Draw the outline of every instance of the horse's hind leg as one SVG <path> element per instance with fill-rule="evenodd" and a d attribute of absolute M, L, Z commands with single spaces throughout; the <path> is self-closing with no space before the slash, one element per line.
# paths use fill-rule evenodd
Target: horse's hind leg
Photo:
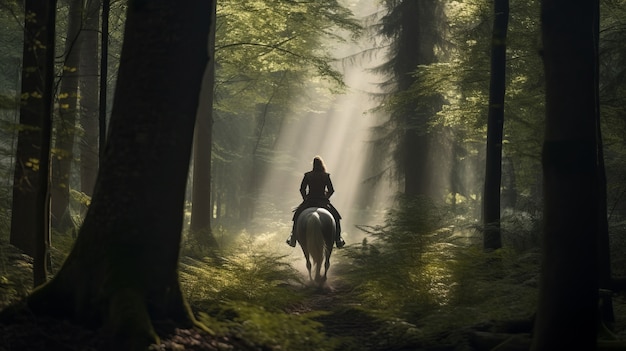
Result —
<path fill-rule="evenodd" d="M 325 267 L 323 281 L 325 282 L 327 279 L 327 275 L 330 265 L 330 254 L 329 252 L 326 256 L 325 261 Z"/>
<path fill-rule="evenodd" d="M 312 265 L 310 259 L 309 255 L 306 251 L 305 253 L 306 265 L 306 267 L 308 271 L 310 280 L 312 281 L 313 280 L 311 272 Z"/>
<path fill-rule="evenodd" d="M 315 281 L 320 284 L 324 282 L 324 280 L 322 280 L 321 273 L 321 259 L 316 265 L 316 274 Z"/>

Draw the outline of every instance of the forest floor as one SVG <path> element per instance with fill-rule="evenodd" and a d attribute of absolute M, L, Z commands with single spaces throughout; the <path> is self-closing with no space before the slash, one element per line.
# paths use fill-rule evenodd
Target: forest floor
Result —
<path fill-rule="evenodd" d="M 68 322 L 40 316 L 21 316 L 20 320 L 9 324 L 0 324 L 0 351 L 95 351 L 112 349 L 106 346 L 106 340 L 96 331 L 72 324 Z M 19 301 L 29 293 L 33 284 L 32 259 L 5 241 L 0 239 L 0 310 L 14 303 Z M 160 345 L 152 345 L 151 350 L 197 350 L 208 351 L 241 350 L 259 350 L 234 337 L 224 336 L 215 337 L 194 329 L 177 329 L 174 333 L 162 339 Z"/>
<path fill-rule="evenodd" d="M 379 319 L 363 311 L 353 298 L 352 288 L 347 282 L 331 277 L 325 288 L 294 286 L 286 287 L 290 289 L 308 289 L 307 297 L 290 306 L 286 312 L 293 315 L 321 312 L 315 319 L 322 327 L 324 334 L 336 341 L 333 349 L 341 350 L 386 351 L 420 350 L 425 351 L 470 351 L 495 350 L 496 345 L 498 351 L 529 349 L 531 324 L 529 320 L 505 321 L 487 321 L 480 324 L 443 332 L 437 335 L 430 335 L 425 339 L 408 338 L 403 335 L 394 335 L 390 321 Z M 25 316 L 20 321 L 10 324 L 0 324 L 0 351 L 87 350 L 105 350 L 106 341 L 97 332 L 62 321 L 36 316 Z M 19 300 L 29 292 L 32 285 L 32 259 L 0 240 L 0 310 Z M 160 345 L 152 345 L 151 350 L 167 351 L 174 350 L 204 350 L 208 351 L 241 350 L 279 350 L 266 345 L 252 345 L 234 334 L 215 337 L 193 329 L 184 329 L 162 338 Z M 615 310 L 620 320 L 614 333 L 622 340 L 626 339 L 626 323 L 620 319 L 626 318 L 626 298 L 617 295 L 613 301 Z"/>

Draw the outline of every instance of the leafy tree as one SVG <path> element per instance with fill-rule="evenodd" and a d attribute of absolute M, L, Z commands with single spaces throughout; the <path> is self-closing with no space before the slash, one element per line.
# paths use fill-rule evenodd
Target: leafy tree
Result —
<path fill-rule="evenodd" d="M 183 299 L 178 281 L 177 268 L 185 191 L 196 111 L 202 75 L 207 63 L 207 40 L 209 31 L 211 2 L 174 3 L 170 1 L 130 1 L 128 8 L 125 35 L 108 140 L 95 188 L 93 200 L 72 251 L 55 277 L 27 298 L 28 307 L 37 314 L 49 314 L 93 327 L 102 326 L 104 331 L 112 336 L 118 349 L 144 349 L 158 338 L 153 327 L 153 321 L 170 321 L 179 326 L 191 326 L 195 321 Z"/>
<path fill-rule="evenodd" d="M 316 90 L 334 91 L 343 88 L 342 78 L 335 65 L 336 58 L 332 56 L 334 43 L 346 41 L 347 36 L 343 33 L 356 33 L 360 28 L 350 11 L 335 0 L 307 2 L 297 2 L 277 0 L 267 1 L 223 1 L 217 3 L 216 70 L 214 105 L 213 183 L 214 182 L 213 202 L 222 223 L 227 220 L 245 223 L 252 218 L 257 194 L 254 179 L 262 179 L 264 172 L 275 155 L 274 145 L 283 124 L 296 117 L 320 110 L 322 94 L 316 94 Z"/>
<path fill-rule="evenodd" d="M 598 180 L 598 141 L 597 120 L 599 116 L 599 102 L 597 98 L 598 78 L 598 35 L 599 1 L 578 1 L 544 0 L 541 8 L 544 70 L 546 77 L 546 131 L 543 149 L 544 197 L 545 195 L 542 275 L 532 350 L 577 349 L 594 350 L 596 345 L 598 298 L 598 268 L 597 245 L 599 225 L 599 203 L 601 189 Z"/>
<path fill-rule="evenodd" d="M 406 95 L 418 99 L 431 96 L 441 96 L 443 101 L 442 109 L 430 119 L 428 126 L 432 133 L 440 133 L 438 154 L 437 167 L 439 174 L 436 186 L 443 188 L 445 200 L 459 210 L 468 209 L 473 219 L 481 215 L 479 204 L 483 201 L 485 170 L 485 144 L 487 133 L 487 118 L 489 111 L 489 62 L 494 11 L 488 2 L 466 0 L 447 3 L 446 9 L 448 30 L 444 32 L 447 45 L 446 55 L 441 57 L 441 62 L 420 67 L 415 76 L 417 81 Z M 503 126 L 502 141 L 502 199 L 500 205 L 493 208 L 498 211 L 502 208 L 523 210 L 532 214 L 538 212 L 540 199 L 539 162 L 542 111 L 543 105 L 543 74 L 535 68 L 540 64 L 537 53 L 538 21 L 536 17 L 538 2 L 523 0 L 511 0 L 506 45 L 507 59 L 506 63 L 504 108 L 507 112 L 507 123 Z"/>

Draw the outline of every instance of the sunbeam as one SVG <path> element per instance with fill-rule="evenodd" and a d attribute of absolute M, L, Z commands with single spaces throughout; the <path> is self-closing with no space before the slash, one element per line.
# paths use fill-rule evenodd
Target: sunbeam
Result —
<path fill-rule="evenodd" d="M 303 173 L 311 170 L 313 157 L 319 154 L 324 160 L 336 191 L 330 200 L 343 216 L 342 227 L 347 244 L 360 242 L 364 236 L 353 226 L 380 224 L 383 214 L 395 192 L 390 181 L 384 179 L 378 182 L 365 182 L 372 176 L 373 148 L 371 141 L 372 128 L 380 123 L 380 118 L 371 110 L 379 103 L 371 97 L 378 92 L 378 84 L 382 78 L 371 72 L 371 67 L 377 66 L 382 59 L 376 55 L 360 55 L 362 60 L 347 60 L 338 68 L 344 75 L 344 80 L 348 88 L 345 94 L 335 95 L 329 105 L 321 111 L 310 112 L 295 119 L 283 127 L 275 146 L 275 151 L 285 159 L 292 160 L 287 168 L 274 168 L 268 172 L 261 188 L 263 194 L 281 203 L 274 204 L 284 215 L 284 221 L 291 221 L 291 210 L 301 202 L 299 188 Z M 337 49 L 334 53 L 339 57 L 348 57 L 364 50 L 356 44 L 350 44 Z M 374 12 L 376 8 L 360 9 L 365 14 Z"/>

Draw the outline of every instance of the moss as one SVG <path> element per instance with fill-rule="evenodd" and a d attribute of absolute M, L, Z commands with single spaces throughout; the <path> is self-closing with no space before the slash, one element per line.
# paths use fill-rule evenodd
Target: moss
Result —
<path fill-rule="evenodd" d="M 135 289 L 126 288 L 120 289 L 113 294 L 110 299 L 108 315 L 104 324 L 105 333 L 111 336 L 111 339 L 119 349 L 129 350 L 146 350 L 150 344 L 158 344 L 160 340 L 154 329 L 145 303 L 145 299 L 139 291 Z"/>

